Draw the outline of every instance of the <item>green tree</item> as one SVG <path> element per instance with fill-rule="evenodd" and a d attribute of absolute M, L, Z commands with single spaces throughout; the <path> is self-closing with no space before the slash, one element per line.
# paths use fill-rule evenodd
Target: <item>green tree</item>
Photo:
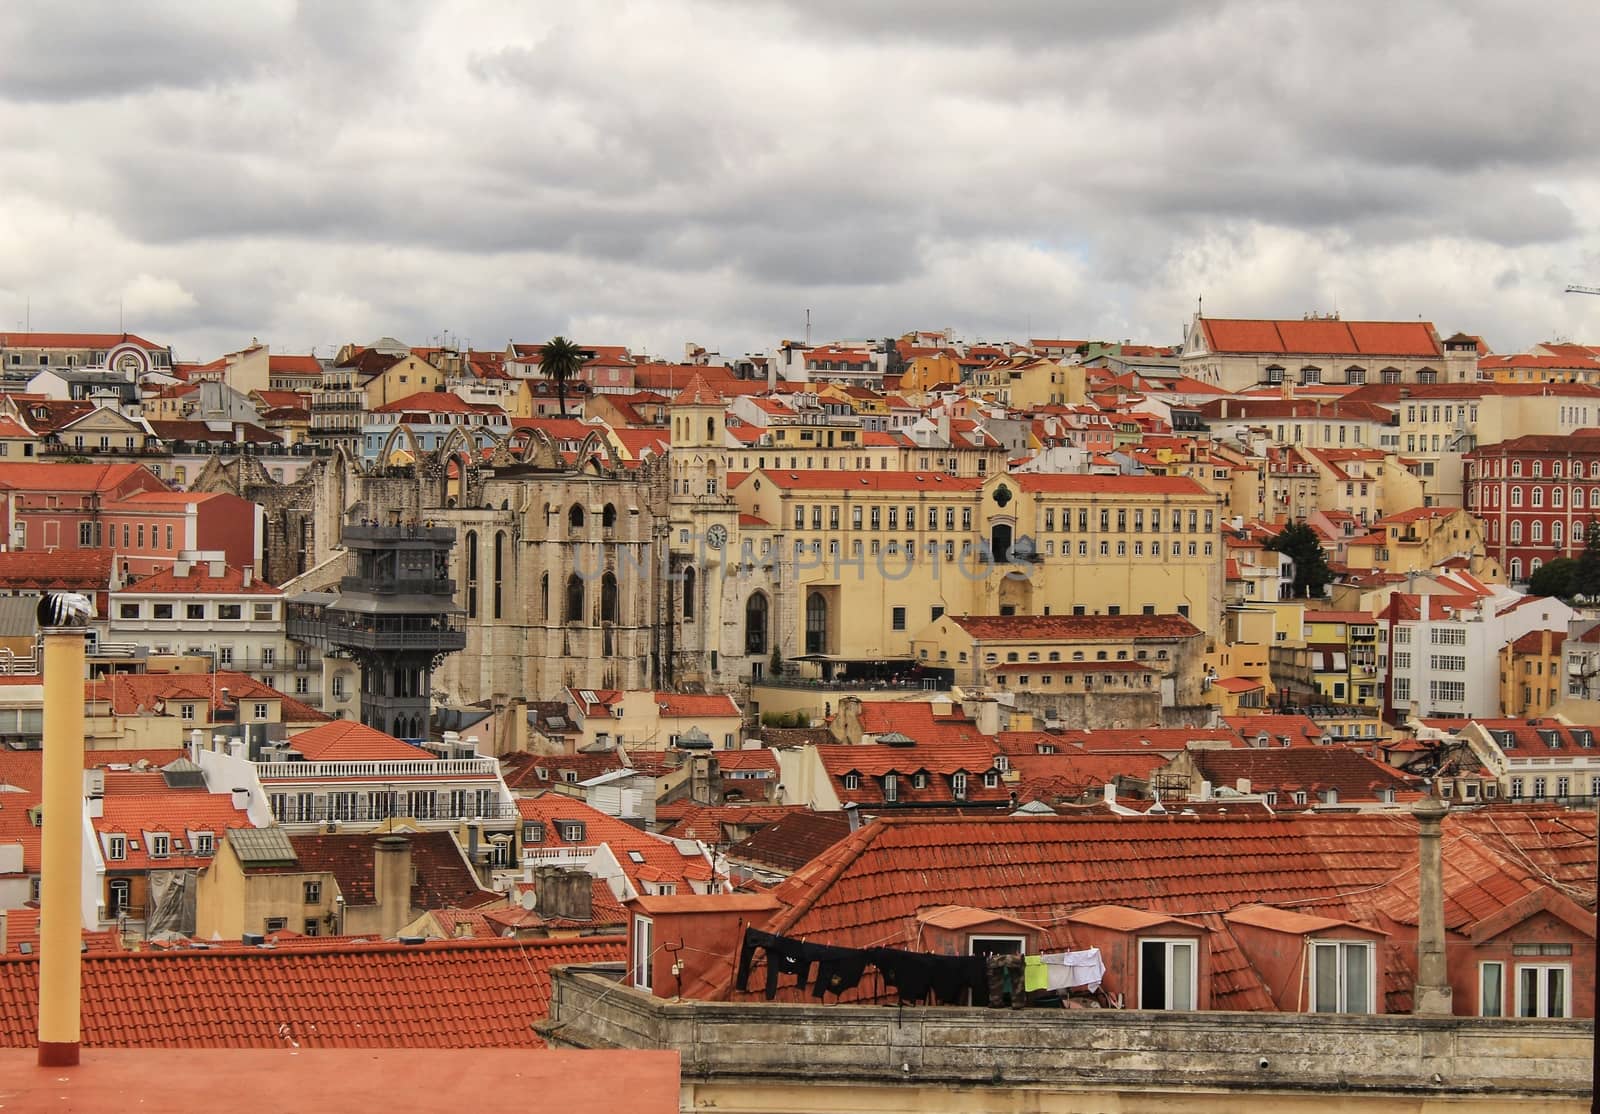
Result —
<path fill-rule="evenodd" d="M 1298 597 L 1321 597 L 1327 584 L 1333 580 L 1333 573 L 1327 564 L 1326 555 L 1316 531 L 1304 523 L 1291 524 L 1267 543 L 1267 548 L 1285 554 L 1294 562 L 1293 594 Z"/>
<path fill-rule="evenodd" d="M 1573 558 L 1556 558 L 1542 566 L 1530 576 L 1527 589 L 1531 595 L 1568 599 L 1574 595 L 1574 583 L 1580 560 Z"/>
<path fill-rule="evenodd" d="M 1600 520 L 1591 519 L 1586 530 L 1585 548 L 1576 560 L 1576 566 L 1572 574 L 1571 592 L 1574 596 L 1581 595 L 1590 600 L 1600 598 Z"/>
<path fill-rule="evenodd" d="M 559 335 L 542 345 L 540 356 L 540 371 L 543 376 L 555 384 L 561 417 L 567 417 L 566 402 L 566 389 L 568 382 L 576 378 L 583 366 L 593 355 L 571 340 Z"/>

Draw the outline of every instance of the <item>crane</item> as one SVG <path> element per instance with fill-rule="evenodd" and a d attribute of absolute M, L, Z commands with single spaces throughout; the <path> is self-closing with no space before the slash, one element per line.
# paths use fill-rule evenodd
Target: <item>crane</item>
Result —
<path fill-rule="evenodd" d="M 1600 287 L 1572 284 L 1565 288 L 1565 293 L 1572 293 L 1594 295 L 1600 296 Z"/>

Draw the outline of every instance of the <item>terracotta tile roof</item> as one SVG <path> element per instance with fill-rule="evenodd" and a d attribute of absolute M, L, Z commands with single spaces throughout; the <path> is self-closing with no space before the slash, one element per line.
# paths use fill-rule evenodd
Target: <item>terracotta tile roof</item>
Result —
<path fill-rule="evenodd" d="M 803 805 L 692 805 L 670 826 L 661 833 L 670 838 L 693 839 L 713 844 L 726 842 L 726 834 L 733 828 L 760 828 L 771 824 L 791 814 L 810 811 Z"/>
<path fill-rule="evenodd" d="M 787 872 L 793 872 L 844 838 L 849 834 L 849 821 L 841 812 L 816 812 L 802 809 L 788 814 L 729 848 L 727 854 L 728 859 L 751 863 Z"/>
<path fill-rule="evenodd" d="M 995 751 L 992 743 L 982 740 L 966 742 L 917 742 L 910 746 L 875 744 L 819 746 L 816 753 L 842 804 L 885 805 L 883 778 L 890 773 L 897 774 L 897 802 L 904 805 L 954 803 L 953 774 L 966 773 L 966 801 L 975 804 L 1007 802 L 1008 790 L 1002 781 L 991 787 L 984 784 L 984 775 L 995 769 Z M 912 780 L 917 773 L 927 774 L 927 784 L 919 789 Z M 846 788 L 845 776 L 854 774 L 859 776 L 857 788 Z"/>
<path fill-rule="evenodd" d="M 280 445 L 284 442 L 281 437 L 253 423 L 247 422 L 233 422 L 227 429 L 215 429 L 204 421 L 147 419 L 147 423 L 158 439 L 163 442 L 205 442 L 213 444 L 226 443 L 247 443 L 261 445 Z"/>
<path fill-rule="evenodd" d="M 502 776 L 509 789 L 526 791 L 547 788 L 554 783 L 580 782 L 618 770 L 628 768 L 626 757 L 617 751 L 553 755 L 542 755 L 523 752 L 514 752 L 501 757 Z"/>
<path fill-rule="evenodd" d="M 1177 615 L 1108 615 L 990 616 L 959 615 L 948 617 L 975 639 L 982 641 L 1104 641 L 1146 638 L 1188 638 L 1198 636 L 1200 632 L 1188 619 Z"/>
<path fill-rule="evenodd" d="M 1335 790 L 1339 802 L 1376 801 L 1381 790 L 1393 790 L 1399 799 L 1420 795 L 1420 781 L 1343 746 L 1203 749 L 1190 752 L 1197 772 L 1217 786 L 1235 786 L 1240 779 L 1249 779 L 1252 793 L 1278 792 L 1277 809 L 1293 808 L 1293 793 L 1306 792 L 1308 807 L 1317 803 L 1320 791 Z"/>
<path fill-rule="evenodd" d="M 26 491 L 119 493 L 141 480 L 155 480 L 152 486 L 164 489 L 159 479 L 139 464 L 30 463 L 0 462 L 0 487 Z"/>
<path fill-rule="evenodd" d="M 656 692 L 654 696 L 658 711 L 662 717 L 683 718 L 715 718 L 736 717 L 741 714 L 738 705 L 730 695 L 681 694 L 666 692 Z"/>
<path fill-rule="evenodd" d="M 245 810 L 233 808 L 231 795 L 209 793 L 203 788 L 167 789 L 160 773 L 152 772 L 130 776 L 142 783 L 136 791 L 119 792 L 113 779 L 108 778 L 103 804 L 104 815 L 91 821 L 101 837 L 103 854 L 106 835 L 121 834 L 127 837 L 124 860 L 106 860 L 107 872 L 205 866 L 211 862 L 211 856 L 195 854 L 190 833 L 210 833 L 214 844 L 219 843 L 228 829 L 253 827 Z M 150 834 L 166 834 L 170 841 L 170 854 L 159 859 L 151 854 Z"/>
<path fill-rule="evenodd" d="M 703 854 L 680 849 L 674 842 L 645 832 L 574 799 L 548 794 L 542 797 L 519 799 L 517 803 L 521 819 L 541 821 L 544 826 L 544 845 L 557 847 L 607 845 L 636 889 L 645 879 L 675 882 L 682 891 L 689 891 L 691 881 L 706 882 L 711 876 L 710 866 Z M 580 822 L 584 825 L 582 838 L 574 840 L 562 838 L 561 821 Z M 636 862 L 629 852 L 636 852 L 643 862 Z"/>
<path fill-rule="evenodd" d="M 188 702 L 206 703 L 213 714 L 222 709 L 232 710 L 236 701 L 280 700 L 283 721 L 288 723 L 323 722 L 329 717 L 245 674 L 232 672 L 218 672 L 214 674 L 112 674 L 86 683 L 86 698 L 89 702 L 106 704 L 114 715 L 133 715 L 154 712 L 159 703 L 166 706 L 163 714 L 179 716 L 178 705 Z M 228 689 L 226 702 L 223 697 L 223 689 Z"/>
<path fill-rule="evenodd" d="M 372 408 L 373 413 L 478 413 L 487 409 L 482 405 L 472 403 L 449 391 L 424 391 Z M 498 413 L 502 410 L 499 406 L 486 408 Z"/>
<path fill-rule="evenodd" d="M 722 770 L 753 771 L 767 771 L 776 775 L 780 767 L 776 754 L 770 749 L 764 747 L 730 750 L 718 750 L 715 755 Z"/>
<path fill-rule="evenodd" d="M 1011 478 L 1026 492 L 1079 495 L 1119 495 L 1140 496 L 1185 495 L 1210 496 L 1209 491 L 1195 480 L 1185 477 L 1048 473 L 1019 473 Z"/>
<path fill-rule="evenodd" d="M 277 373 L 303 375 L 319 375 L 324 371 L 321 363 L 314 355 L 269 354 L 269 370 Z"/>
<path fill-rule="evenodd" d="M 7 332 L 0 338 L 3 342 L 0 347 L 11 348 L 24 348 L 109 349 L 124 344 L 130 344 L 149 351 L 161 351 L 163 347 L 133 334 L 116 333 L 24 332 Z"/>
<path fill-rule="evenodd" d="M 1147 780 L 1152 771 L 1166 764 L 1166 756 L 1158 752 L 1131 753 L 1127 752 L 1090 753 L 1077 751 L 1050 754 L 1022 753 L 1008 756 L 1008 764 L 1020 775 L 1016 787 L 1019 803 L 1035 800 L 1053 803 L 1059 800 L 1073 800 L 1098 791 L 1119 777 Z"/>
<path fill-rule="evenodd" d="M 407 832 L 413 871 L 412 906 L 424 910 L 455 907 L 469 908 L 497 900 L 502 896 L 481 887 L 450 832 Z M 348 905 L 375 905 L 374 877 L 376 846 L 382 835 L 374 834 L 290 835 L 301 872 L 324 872 L 333 874 Z"/>
<path fill-rule="evenodd" d="M 979 730 L 974 721 L 964 715 L 960 706 L 946 702 L 920 701 L 863 701 L 859 710 L 859 722 L 863 736 L 878 736 L 897 732 L 920 742 L 979 743 L 990 744 L 990 739 Z"/>
<path fill-rule="evenodd" d="M 0 552 L 0 587 L 14 590 L 18 588 L 104 590 L 109 586 L 114 553 L 109 549 L 47 552 L 38 550 Z"/>
<path fill-rule="evenodd" d="M 1432 325 L 1424 322 L 1394 322 L 1323 320 L 1265 320 L 1200 318 L 1208 346 L 1213 352 L 1225 353 L 1371 357 L 1381 356 L 1442 358 L 1443 353 Z"/>
<path fill-rule="evenodd" d="M 309 761 L 354 761 L 389 760 L 429 761 L 438 758 L 433 753 L 353 720 L 330 721 L 289 737 L 289 747 L 300 752 Z"/>
<path fill-rule="evenodd" d="M 877 491 L 948 491 L 973 492 L 982 487 L 984 480 L 978 477 L 957 477 L 934 472 L 890 471 L 860 472 L 837 470 L 809 470 L 787 471 L 767 469 L 744 474 L 730 474 L 729 483 L 730 489 L 755 477 L 764 477 L 767 481 L 785 490 L 818 491 L 862 490 Z"/>
<path fill-rule="evenodd" d="M 1596 755 L 1596 741 L 1600 736 L 1600 726 L 1569 725 L 1552 718 L 1535 718 L 1531 719 L 1498 718 L 1472 720 L 1493 736 L 1497 744 L 1508 757 L 1515 759 L 1535 759 L 1559 756 L 1582 757 Z M 1586 731 L 1589 745 L 1585 747 L 1574 734 L 1575 730 Z M 1512 741 L 1511 747 L 1502 741 L 1508 734 Z"/>
<path fill-rule="evenodd" d="M 113 597 L 168 593 L 191 595 L 256 595 L 273 597 L 282 596 L 281 590 L 252 573 L 249 585 L 244 583 L 244 569 L 227 565 L 220 576 L 212 575 L 209 561 L 192 562 L 186 574 L 179 575 L 174 565 L 144 576 L 113 593 Z"/>
<path fill-rule="evenodd" d="M 1518 654 L 1541 653 L 1544 649 L 1544 639 L 1549 638 L 1549 653 L 1559 653 L 1567 635 L 1566 630 L 1535 630 L 1522 635 L 1511 643 L 1511 651 Z"/>
<path fill-rule="evenodd" d="M 187 755 L 186 749 L 181 747 L 166 748 L 134 748 L 99 750 L 86 750 L 84 754 L 84 769 L 116 765 L 138 766 L 142 763 L 145 768 L 162 766 Z"/>
<path fill-rule="evenodd" d="M 83 965 L 83 1041 L 87 1047 L 158 1048 L 403 1048 L 543 1047 L 530 1023 L 548 1016 L 551 966 L 573 963 L 625 961 L 626 938 L 618 936 L 555 940 L 440 941 L 413 946 L 387 944 L 171 951 L 87 955 Z M 31 1047 L 36 1040 L 37 960 L 0 959 L 0 1047 Z"/>
<path fill-rule="evenodd" d="M 721 406 L 724 402 L 723 396 L 711 388 L 702 372 L 696 371 L 673 400 L 672 406 Z"/>

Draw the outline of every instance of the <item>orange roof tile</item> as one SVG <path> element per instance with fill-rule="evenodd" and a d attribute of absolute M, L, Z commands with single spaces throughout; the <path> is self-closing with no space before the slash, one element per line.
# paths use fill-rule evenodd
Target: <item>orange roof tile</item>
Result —
<path fill-rule="evenodd" d="M 291 748 L 301 753 L 309 761 L 432 760 L 438 757 L 431 752 L 356 721 L 339 719 L 328 722 L 291 736 L 289 742 Z"/>
<path fill-rule="evenodd" d="M 83 964 L 83 1043 L 90 1048 L 469 1048 L 542 1048 L 530 1023 L 548 1016 L 552 966 L 571 963 L 619 962 L 627 957 L 624 937 L 585 937 L 574 940 L 448 940 L 415 945 L 337 944 L 288 949 L 248 948 L 202 949 L 86 955 Z M 37 1038 L 38 962 L 34 959 L 0 958 L 0 1047 L 31 1047 Z"/>
<path fill-rule="evenodd" d="M 180 575 L 174 565 L 140 578 L 114 593 L 113 597 L 121 595 L 172 594 L 199 595 L 243 595 L 282 596 L 281 590 L 255 575 L 252 570 L 249 585 L 244 582 L 244 569 L 227 565 L 220 576 L 211 575 L 210 562 L 198 561 L 190 564 L 188 570 Z"/>

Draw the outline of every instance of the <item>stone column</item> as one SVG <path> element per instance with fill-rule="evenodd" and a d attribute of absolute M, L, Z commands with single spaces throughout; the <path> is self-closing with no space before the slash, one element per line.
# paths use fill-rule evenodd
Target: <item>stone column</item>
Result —
<path fill-rule="evenodd" d="M 53 592 L 42 597 L 37 613 L 43 633 L 43 681 L 44 691 L 40 958 L 37 1060 L 41 1067 L 71 1066 L 80 1063 L 81 953 L 84 804 L 83 796 L 85 627 L 93 606 L 85 597 Z"/>
<path fill-rule="evenodd" d="M 1412 813 L 1419 825 L 1419 898 L 1416 978 L 1413 999 L 1413 1013 L 1417 1015 L 1452 1015 L 1452 989 L 1449 982 L 1446 962 L 1441 851 L 1441 821 L 1448 809 L 1434 795 L 1430 784 L 1429 794 L 1413 806 Z"/>

